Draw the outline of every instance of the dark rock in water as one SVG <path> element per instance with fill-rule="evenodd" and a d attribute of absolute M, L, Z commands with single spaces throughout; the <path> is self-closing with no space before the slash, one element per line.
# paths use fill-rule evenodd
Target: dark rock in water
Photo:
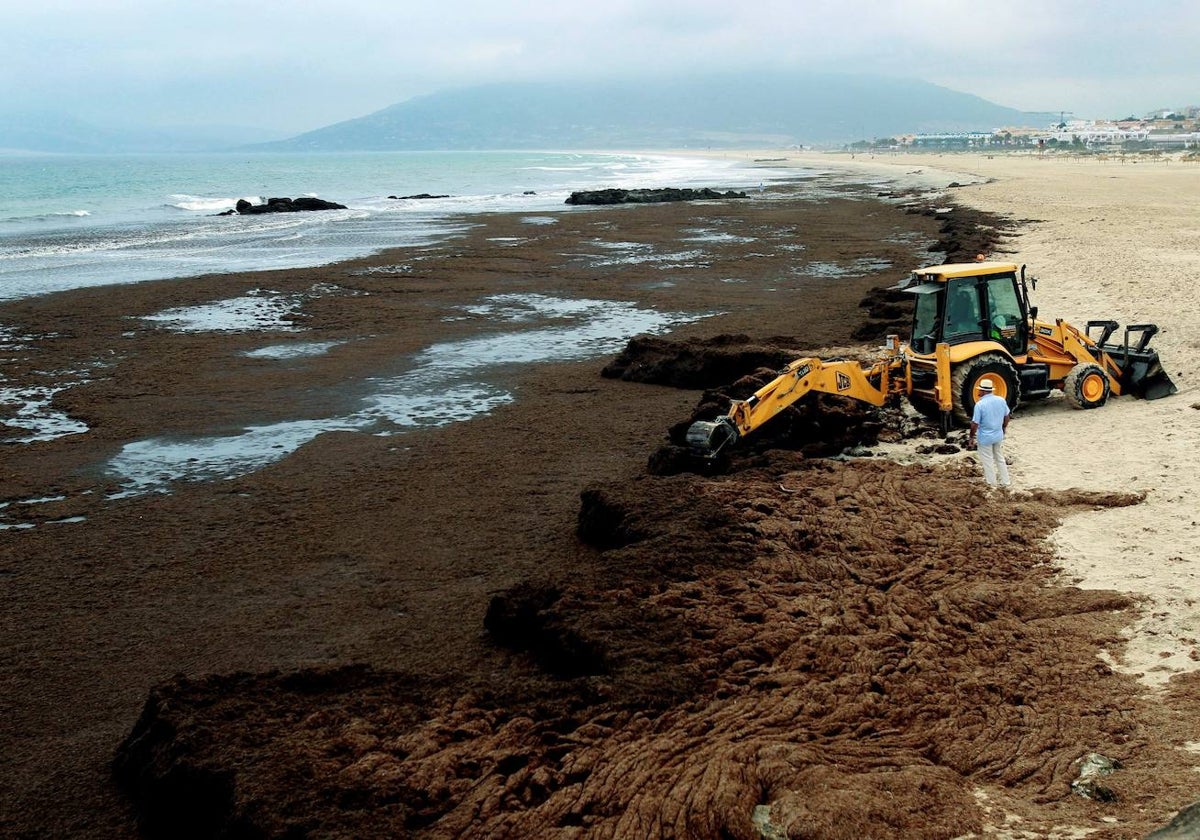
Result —
<path fill-rule="evenodd" d="M 664 188 L 662 189 L 641 189 L 631 190 L 609 189 L 573 192 L 564 203 L 571 205 L 608 205 L 628 203 L 655 203 L 713 199 L 746 198 L 746 193 L 742 192 L 728 191 L 724 193 L 707 188 L 697 190 L 689 188 Z"/>
<path fill-rule="evenodd" d="M 405 200 L 414 199 L 418 200 L 435 199 L 442 199 L 452 197 L 449 195 L 437 195 L 426 193 L 422 193 L 420 194 L 407 195 L 403 196 L 389 195 L 388 198 L 396 200 Z"/>
<path fill-rule="evenodd" d="M 346 206 L 338 203 L 326 201 L 318 198 L 308 196 L 296 198 L 291 201 L 292 210 L 303 211 L 329 210 L 338 209 L 347 209 Z"/>
<path fill-rule="evenodd" d="M 306 196 L 294 199 L 283 197 L 270 197 L 265 204 L 255 205 L 244 199 L 239 199 L 235 208 L 235 213 L 244 215 L 271 213 L 347 209 L 345 205 L 327 201 L 318 198 Z M 219 215 L 233 215 L 229 210 Z"/>

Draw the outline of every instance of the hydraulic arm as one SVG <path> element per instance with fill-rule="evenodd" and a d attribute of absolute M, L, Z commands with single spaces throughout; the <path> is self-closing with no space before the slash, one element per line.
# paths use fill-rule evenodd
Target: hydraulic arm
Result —
<path fill-rule="evenodd" d="M 687 433 L 688 446 L 708 457 L 714 457 L 726 446 L 755 430 L 783 410 L 813 391 L 841 395 L 882 407 L 890 393 L 904 393 L 906 385 L 903 375 L 906 363 L 904 355 L 894 355 L 882 360 L 869 367 L 850 360 L 824 360 L 813 357 L 798 359 L 781 370 L 776 378 L 745 400 L 732 401 L 729 413 L 712 421 L 698 421 L 692 424 Z"/>

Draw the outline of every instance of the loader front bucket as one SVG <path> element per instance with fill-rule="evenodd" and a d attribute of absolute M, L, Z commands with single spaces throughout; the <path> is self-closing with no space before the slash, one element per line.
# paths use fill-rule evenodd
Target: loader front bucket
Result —
<path fill-rule="evenodd" d="M 1129 393 L 1148 400 L 1159 399 L 1176 393 L 1178 389 L 1165 371 L 1156 361 L 1152 370 L 1136 375 L 1132 378 Z"/>
<path fill-rule="evenodd" d="M 1149 400 L 1159 399 L 1176 393 L 1178 389 L 1162 366 L 1157 352 L 1149 349 L 1137 350 L 1121 345 L 1105 345 L 1105 350 L 1122 371 L 1119 380 L 1122 393 Z"/>

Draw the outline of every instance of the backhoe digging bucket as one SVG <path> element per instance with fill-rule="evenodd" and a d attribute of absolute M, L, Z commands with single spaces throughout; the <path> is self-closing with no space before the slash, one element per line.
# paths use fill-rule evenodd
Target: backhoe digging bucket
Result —
<path fill-rule="evenodd" d="M 722 417 L 714 421 L 696 421 L 689 428 L 687 434 L 687 444 L 694 454 L 707 459 L 714 459 L 725 446 L 737 440 L 739 435 L 732 421 L 727 417 Z"/>

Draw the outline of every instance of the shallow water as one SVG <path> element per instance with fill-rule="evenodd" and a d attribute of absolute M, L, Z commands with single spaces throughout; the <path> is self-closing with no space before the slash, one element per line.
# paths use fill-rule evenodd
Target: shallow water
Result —
<path fill-rule="evenodd" d="M 299 329 L 290 322 L 302 303 L 302 297 L 295 295 L 286 295 L 266 290 L 256 289 L 243 296 L 207 304 L 171 309 L 143 317 L 143 319 L 180 332 L 233 331 L 265 330 L 280 331 L 294 331 Z"/>
<path fill-rule="evenodd" d="M 509 391 L 491 381 L 500 369 L 539 363 L 569 361 L 617 352 L 635 333 L 656 334 L 704 316 L 657 311 L 626 302 L 591 299 L 571 299 L 539 294 L 500 294 L 462 308 L 466 316 L 484 319 L 491 331 L 462 340 L 437 343 L 416 354 L 404 374 L 366 379 L 368 394 L 332 416 L 296 419 L 208 436 L 187 438 L 151 438 L 127 444 L 107 465 L 107 471 L 122 485 L 115 498 L 169 490 L 174 482 L 226 479 L 244 475 L 276 462 L 323 433 L 333 431 L 356 431 L 384 435 L 402 434 L 406 429 L 435 427 L 484 415 L 515 398 Z M 271 347 L 275 352 L 254 351 L 261 357 L 283 360 L 294 356 Z M 311 342 L 302 344 L 314 353 L 324 352 L 329 343 Z M 217 305 L 210 311 L 227 314 L 241 310 Z M 263 323 L 252 318 L 238 323 Z"/>
<path fill-rule="evenodd" d="M 341 341 L 314 341 L 291 344 L 271 345 L 250 351 L 246 351 L 240 355 L 250 358 L 281 360 L 313 357 L 323 355 L 333 348 L 347 342 Z"/>

